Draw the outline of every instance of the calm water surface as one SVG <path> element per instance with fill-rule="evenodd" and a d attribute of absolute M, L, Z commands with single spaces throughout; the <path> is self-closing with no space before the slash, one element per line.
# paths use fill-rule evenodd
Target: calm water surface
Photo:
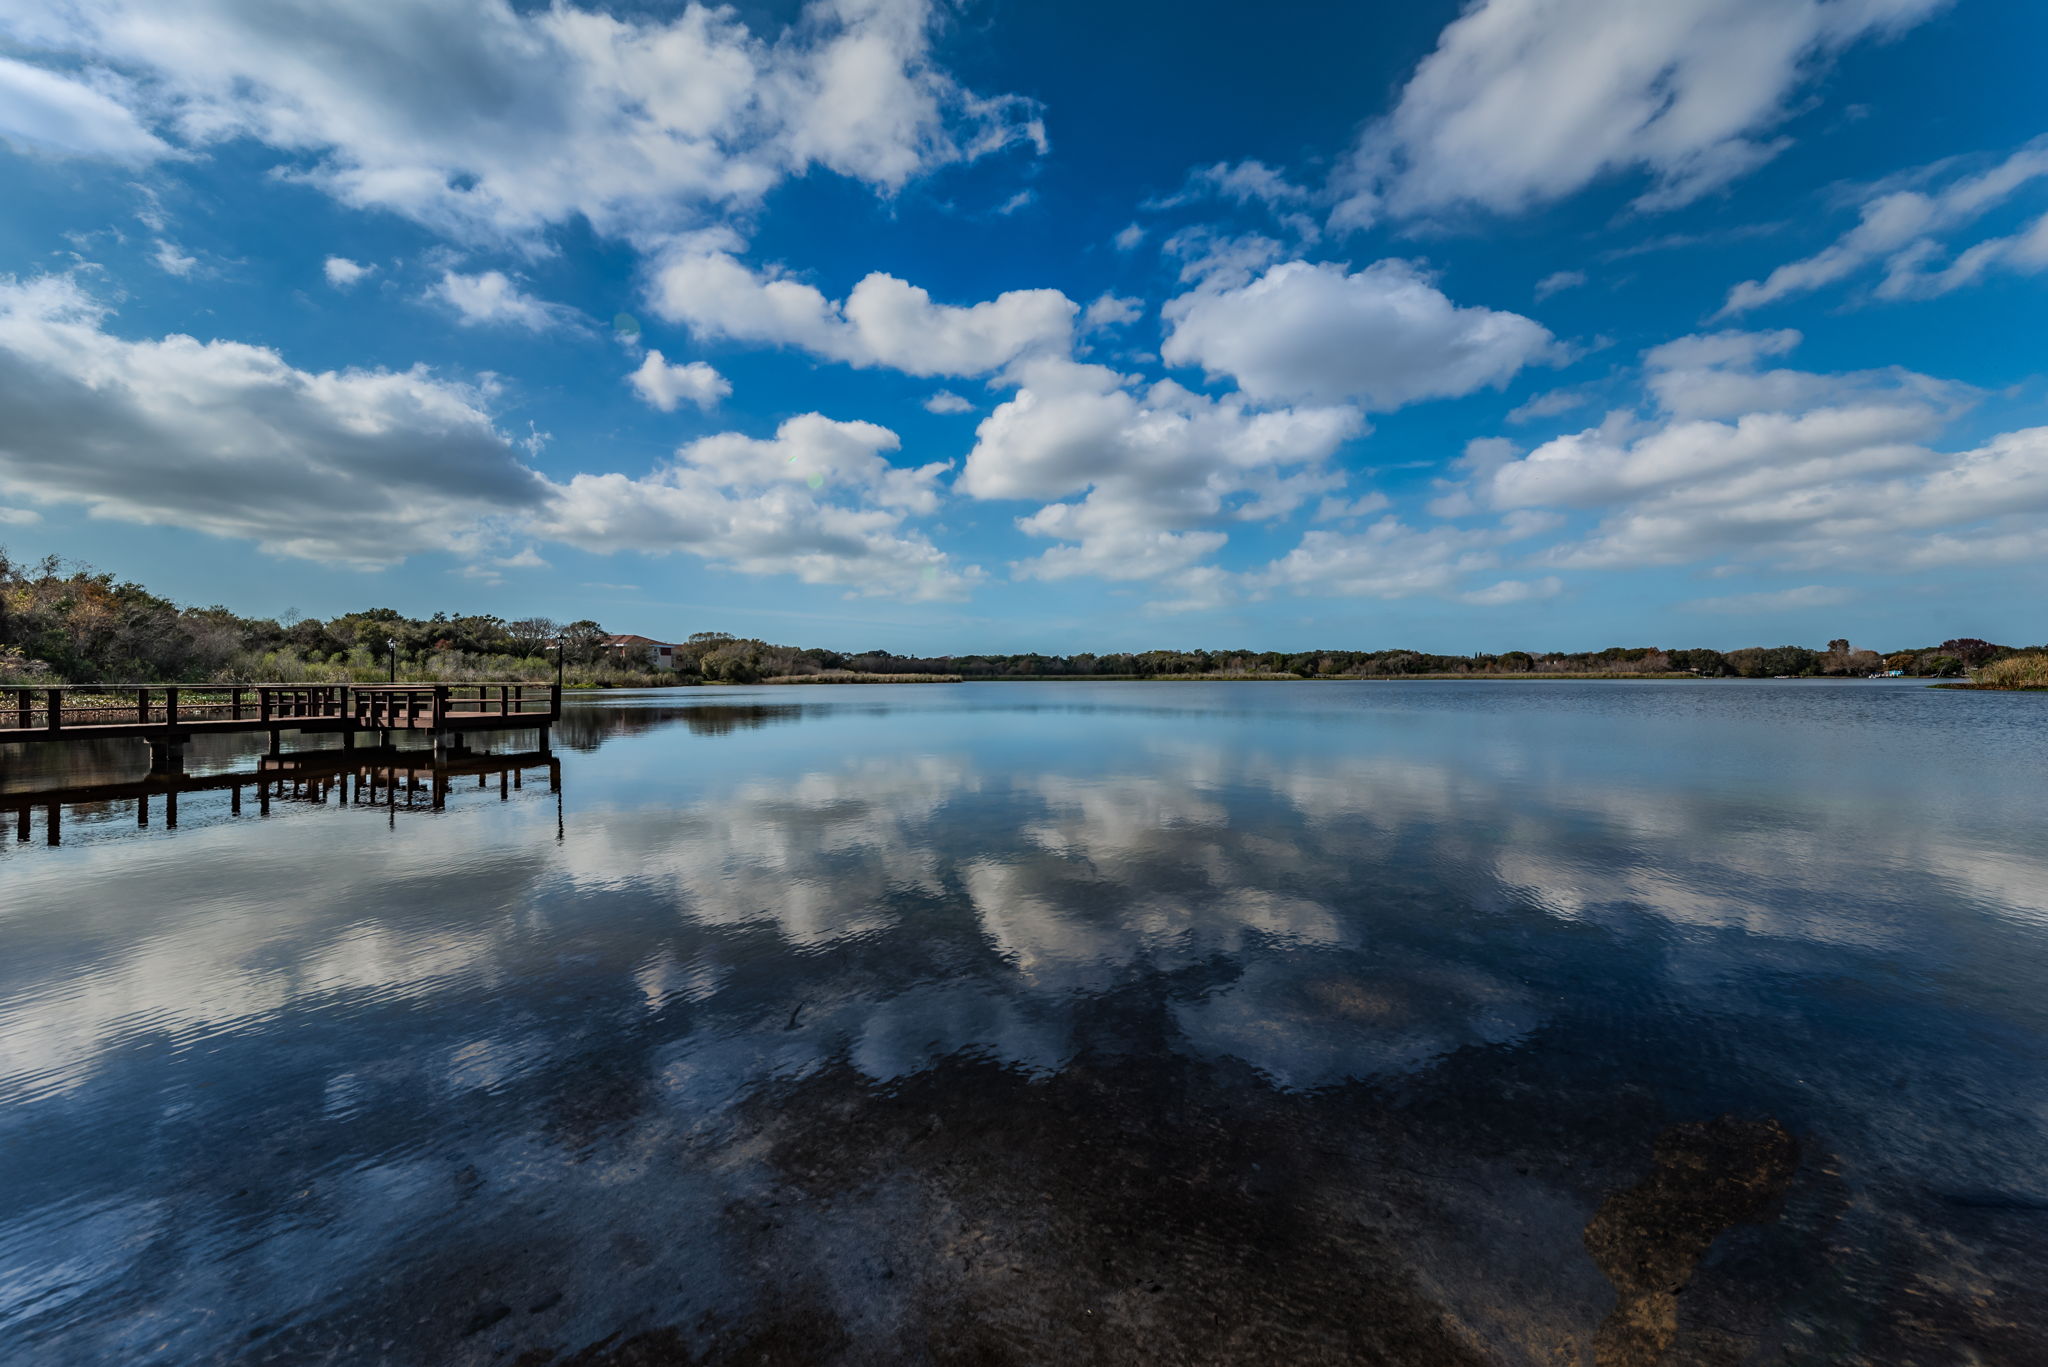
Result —
<path fill-rule="evenodd" d="M 1049 684 L 680 691 L 576 703 L 555 739 L 559 766 L 459 776 L 445 794 L 313 780 L 275 794 L 187 791 L 175 813 L 113 801 L 7 820 L 0 872 L 0 1353 L 6 1364 L 907 1362 L 2042 1363 L 2048 1346 L 2048 699 L 1889 685 L 1808 684 Z M 74 780 L 132 777 L 140 746 L 65 756 Z M 0 790 L 49 786 L 55 755 L 0 751 Z M 254 768 L 253 749 L 195 749 L 193 775 Z"/>

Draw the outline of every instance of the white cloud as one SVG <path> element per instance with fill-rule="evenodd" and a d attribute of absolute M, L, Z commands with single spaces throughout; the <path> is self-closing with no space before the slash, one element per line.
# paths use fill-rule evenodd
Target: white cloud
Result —
<path fill-rule="evenodd" d="M 1544 277 L 1534 286 L 1534 297 L 1539 302 L 1559 292 L 1584 286 L 1588 278 L 1585 272 L 1577 270 L 1560 270 Z"/>
<path fill-rule="evenodd" d="M 1324 498 L 1318 503 L 1312 519 L 1317 522 L 1349 521 L 1383 511 L 1392 505 L 1385 493 L 1374 491 L 1348 500 L 1337 497 Z"/>
<path fill-rule="evenodd" d="M 1466 592 L 1460 595 L 1460 601 L 1477 606 L 1504 606 L 1540 601 L 1557 596 L 1563 590 L 1563 581 L 1555 575 L 1532 581 L 1503 580 L 1485 588 Z"/>
<path fill-rule="evenodd" d="M 0 278 L 0 488 L 46 502 L 82 504 L 96 516 L 251 540 L 269 551 L 337 563 L 375 566 L 463 542 L 483 520 L 523 513 L 543 501 L 545 490 L 486 412 L 484 392 L 416 369 L 302 372 L 268 348 L 178 336 L 130 342 L 103 330 L 106 311 L 66 278 L 47 277 L 26 282 Z"/>
<path fill-rule="evenodd" d="M 1121 297 L 1106 291 L 1089 304 L 1082 316 L 1083 325 L 1090 330 L 1121 326 L 1136 321 L 1143 314 L 1143 300 L 1133 297 Z"/>
<path fill-rule="evenodd" d="M 1023 576 L 1060 577 L 1084 573 L 1113 578 L 1154 578 L 1183 568 L 1218 548 L 1225 540 L 1215 523 L 1282 516 L 1339 483 L 1322 465 L 1339 444 L 1363 429 L 1360 414 L 1344 406 L 1254 411 L 1239 394 L 1213 400 L 1166 380 L 1137 391 L 1107 368 L 1042 359 L 1018 367 L 1019 392 L 982 421 L 957 487 L 975 498 L 1057 500 L 1019 522 L 1025 532 L 1063 542 L 1017 569 Z"/>
<path fill-rule="evenodd" d="M 1313 197 L 1309 190 L 1286 179 L 1284 174 L 1260 161 L 1249 159 L 1238 163 L 1219 162 L 1193 171 L 1188 178 L 1188 188 L 1180 194 L 1159 202 L 1155 207 L 1169 207 L 1200 196 L 1213 196 L 1231 199 L 1241 204 L 1255 202 L 1277 211 L 1307 204 Z"/>
<path fill-rule="evenodd" d="M 922 405 L 928 412 L 944 415 L 971 412 L 975 410 L 975 405 L 967 399 L 949 390 L 940 390 L 924 400 Z"/>
<path fill-rule="evenodd" d="M 1036 191 L 1029 188 L 1016 192 L 995 209 L 997 216 L 1010 216 L 1029 206 L 1037 199 Z"/>
<path fill-rule="evenodd" d="M 1389 515 L 1359 532 L 1307 531 L 1293 551 L 1250 577 L 1261 589 L 1285 588 L 1301 594 L 1389 599 L 1454 592 L 1470 575 L 1497 567 L 1499 537 L 1492 532 L 1441 526 L 1418 530 Z"/>
<path fill-rule="evenodd" d="M 1679 419 L 1738 417 L 1757 412 L 1793 412 L 1822 407 L 1871 406 L 1925 411 L 1927 423 L 1934 424 L 1975 398 L 1975 390 L 1894 367 L 1872 371 L 1826 374 L 1782 368 L 1760 369 L 1762 359 L 1787 354 L 1803 340 L 1796 330 L 1786 329 L 1765 332 L 1728 331 L 1680 338 L 1645 352 L 1646 387 L 1662 412 Z"/>
<path fill-rule="evenodd" d="M 924 289 L 878 271 L 861 279 L 843 302 L 830 300 L 814 286 L 788 277 L 755 272 L 719 246 L 730 241 L 722 235 L 681 242 L 657 268 L 650 286 L 650 307 L 665 320 L 689 326 L 699 336 L 794 347 L 858 367 L 889 367 L 916 376 L 968 376 L 990 373 L 1028 354 L 1064 354 L 1071 348 L 1076 305 L 1056 289 L 1015 290 L 970 306 L 936 304 Z"/>
<path fill-rule="evenodd" d="M 1083 499 L 1080 503 L 1053 503 L 1018 521 L 1019 528 L 1030 535 L 1062 542 L 1015 567 L 1018 577 L 1051 580 L 1086 577 L 1115 581 L 1159 579 L 1185 570 L 1225 546 L 1228 534 L 1220 531 L 1178 531 L 1145 525 L 1130 516 L 1129 508 L 1111 501 Z"/>
<path fill-rule="evenodd" d="M 123 162 L 145 162 L 171 154 L 170 147 L 143 127 L 121 100 L 134 97 L 118 79 L 103 71 L 88 72 L 84 80 L 0 56 L 0 139 L 27 151 L 47 154 L 92 156 Z"/>
<path fill-rule="evenodd" d="M 40 522 L 42 516 L 33 510 L 23 508 L 0 506 L 0 525 L 26 526 Z"/>
<path fill-rule="evenodd" d="M 535 534 L 592 551 L 688 552 L 751 574 L 793 574 L 806 583 L 839 585 L 852 594 L 934 599 L 959 597 L 979 572 L 956 567 L 926 537 L 904 526 L 910 514 L 934 511 L 943 463 L 910 469 L 894 466 L 881 454 L 899 446 L 897 435 L 872 423 L 835 421 L 809 413 L 784 422 L 771 440 L 726 433 L 686 444 L 671 465 L 639 479 L 620 474 L 579 474 L 555 488 L 553 500 L 529 525 Z"/>
<path fill-rule="evenodd" d="M 169 240 L 160 238 L 155 241 L 151 259 L 158 268 L 176 277 L 188 277 L 198 269 L 199 261 L 195 256 L 185 252 Z"/>
<path fill-rule="evenodd" d="M 1798 567 L 1882 564 L 1891 567 L 2041 558 L 2048 548 L 2048 428 L 2009 432 L 1972 449 L 1945 453 L 1931 444 L 1972 395 L 1966 388 L 1897 369 L 1831 375 L 1760 366 L 1797 343 L 1797 333 L 1719 333 L 1681 339 L 1648 352 L 1646 386 L 1656 403 L 1649 417 L 1617 411 L 1598 426 L 1544 443 L 1526 455 L 1474 471 L 1475 493 L 1494 509 L 1591 509 L 1602 513 L 1593 531 L 1538 558 L 1565 568 L 1623 568 L 1702 561 Z"/>
<path fill-rule="evenodd" d="M 1117 232 L 1112 239 L 1117 251 L 1128 252 L 1134 250 L 1142 241 L 1146 235 L 1146 229 L 1140 224 L 1133 222 Z"/>
<path fill-rule="evenodd" d="M 335 288 L 346 290 L 377 270 L 374 265 L 366 265 L 341 256 L 328 256 L 323 265 L 323 273 L 328 283 Z"/>
<path fill-rule="evenodd" d="M 488 391 L 415 370 L 301 371 L 268 348 L 179 336 L 132 342 L 105 331 L 106 310 L 61 276 L 18 282 L 0 276 L 0 492 L 45 503 L 82 505 L 96 516 L 253 541 L 266 551 L 363 568 L 383 567 L 424 551 L 449 550 L 465 556 L 482 575 L 543 564 L 533 547 L 502 555 L 503 544 L 552 538 L 590 550 L 688 551 L 751 574 L 794 574 L 807 582 L 843 584 L 852 592 L 923 598 L 956 596 L 977 572 L 956 567 L 905 521 L 936 510 L 942 464 L 900 469 L 883 457 L 899 445 L 894 433 L 867 423 L 838 423 L 813 414 L 789 420 L 770 441 L 728 433 L 691 442 L 671 466 L 645 477 L 585 473 L 557 485 L 532 472 L 487 410 Z"/>
<path fill-rule="evenodd" d="M 581 315 L 573 308 L 535 298 L 501 271 L 491 270 L 471 275 L 445 270 L 439 281 L 427 291 L 429 296 L 453 308 L 459 322 L 466 326 L 503 325 L 538 332 L 581 325 Z"/>
<path fill-rule="evenodd" d="M 1838 605 L 1848 601 L 1853 595 L 1845 589 L 1819 585 L 1806 585 L 1777 590 L 1694 600 L 1677 605 L 1682 609 L 1721 614 L 1756 615 Z"/>
<path fill-rule="evenodd" d="M 248 137 L 287 155 L 295 173 L 355 207 L 386 209 L 463 239 L 535 241 L 543 230 L 582 214 L 601 233 L 635 237 L 699 223 L 706 213 L 750 209 L 782 178 L 822 167 L 891 193 L 922 172 L 1022 141 L 1043 146 L 1043 132 L 1028 101 L 970 93 L 931 61 L 932 0 L 817 0 L 783 33 L 755 34 L 729 9 L 691 5 L 668 18 L 619 17 L 566 4 L 516 8 L 505 0 L 191 0 L 170 10 L 145 0 L 107 0 L 4 20 L 15 43 L 65 62 L 81 58 L 134 74 L 147 99 L 108 82 L 98 91 L 15 62 L 0 80 L 0 112 L 12 113 L 17 136 L 134 159 L 163 149 L 131 116 L 145 107 L 159 126 L 193 149 Z"/>
<path fill-rule="evenodd" d="M 709 410 L 733 391 L 730 382 L 708 363 L 698 361 L 681 364 L 668 363 L 660 351 L 650 349 L 641 365 L 628 376 L 628 381 L 644 401 L 664 412 L 673 412 L 681 403 L 688 402 L 703 410 Z"/>
<path fill-rule="evenodd" d="M 1458 307 L 1409 263 L 1385 259 L 1354 273 L 1335 263 L 1285 262 L 1238 287 L 1204 286 L 1168 302 L 1162 312 L 1171 325 L 1161 355 L 1172 365 L 1198 365 L 1211 375 L 1228 374 L 1254 399 L 1334 403 L 1353 399 L 1382 412 L 1424 399 L 1458 396 L 1505 383 L 1525 366 L 1554 356 L 1556 341 L 1544 327 L 1521 315 L 1478 307 Z"/>
<path fill-rule="evenodd" d="M 1941 256 L 1941 247 L 1931 242 L 1921 242 L 1895 255 L 1875 293 L 1886 299 L 1932 298 L 1975 283 L 1996 271 L 2030 275 L 2048 271 L 2048 214 L 2043 214 L 2014 234 L 1980 240 L 1941 265 L 1932 264 Z"/>
<path fill-rule="evenodd" d="M 1442 32 L 1436 50 L 1419 65 L 1390 114 L 1369 124 L 1337 180 L 1339 223 L 1360 227 L 1387 213 L 1406 218 L 1468 207 L 1518 213 L 1569 195 L 1603 176 L 1639 170 L 1653 179 L 1637 206 L 1653 210 L 1683 203 L 1750 171 L 1783 148 L 1769 133 L 1788 116 L 1794 92 L 1836 53 L 1862 38 L 1897 33 L 1942 8 L 1943 0 L 1495 0 L 1478 0 Z"/>
<path fill-rule="evenodd" d="M 1250 282 L 1254 276 L 1282 258 L 1288 250 L 1284 244 L 1263 234 L 1223 232 L 1211 227 L 1199 225 L 1176 232 L 1161 244 L 1164 254 L 1181 259 L 1180 281 L 1217 291 L 1241 288 Z"/>
<path fill-rule="evenodd" d="M 1507 421 L 1514 424 L 1523 424 L 1582 408 L 1592 401 L 1592 396 L 1584 391 L 1572 389 L 1559 389 L 1537 394 L 1504 415 Z"/>
<path fill-rule="evenodd" d="M 2001 259 L 2033 271 L 2048 266 L 2048 241 L 2035 241 L 2026 233 L 1969 249 L 1944 271 L 1928 272 L 1925 265 L 1942 252 L 1938 238 L 1978 219 L 2032 181 L 2048 175 L 2048 139 L 2037 139 L 1992 167 L 1974 174 L 1956 176 L 1952 164 L 1922 169 L 1904 178 L 1920 180 L 1946 174 L 1953 178 L 1937 191 L 1881 186 L 1871 192 L 1861 206 L 1857 225 L 1821 252 L 1777 267 L 1763 281 L 1745 281 L 1733 287 L 1719 314 L 1727 317 L 1837 283 L 1881 260 L 1887 262 L 1887 275 L 1876 291 L 1882 297 L 1904 297 L 1941 293 L 1973 281 Z"/>

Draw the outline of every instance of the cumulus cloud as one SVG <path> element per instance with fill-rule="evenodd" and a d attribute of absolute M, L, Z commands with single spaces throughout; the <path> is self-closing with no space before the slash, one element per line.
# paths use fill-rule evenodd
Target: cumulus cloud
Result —
<path fill-rule="evenodd" d="M 119 79 L 104 71 L 90 72 L 85 80 L 0 56 L 0 139 L 32 153 L 96 157 L 131 163 L 150 161 L 171 154 L 172 148 L 143 126 L 122 100 L 134 96 Z"/>
<path fill-rule="evenodd" d="M 1135 249 L 1143 240 L 1146 235 L 1146 229 L 1138 223 L 1133 222 L 1117 232 L 1111 241 L 1119 252 L 1129 252 Z"/>
<path fill-rule="evenodd" d="M 1047 359 L 1017 367 L 1018 392 L 982 421 L 957 487 L 974 498 L 1057 500 L 1019 521 L 1025 532 L 1061 542 L 1017 570 L 1038 578 L 1091 574 L 1117 579 L 1148 579 L 1174 573 L 1218 549 L 1225 539 L 1215 523 L 1282 516 L 1340 482 L 1321 466 L 1340 443 L 1363 430 L 1359 412 L 1344 406 L 1256 410 L 1240 394 L 1211 399 L 1166 380 L 1140 389 L 1104 367 Z"/>
<path fill-rule="evenodd" d="M 1890 566 L 1956 563 L 1970 545 L 1978 562 L 2048 557 L 2041 513 L 2048 510 L 2048 428 L 2016 430 L 1959 453 L 1941 451 L 1934 442 L 1973 394 L 1966 388 L 1902 370 L 1824 374 L 1763 365 L 1797 345 L 1797 333 L 1721 333 L 1679 339 L 1646 354 L 1650 413 L 1615 412 L 1596 427 L 1557 438 L 1475 474 L 1477 498 L 1497 509 L 1586 509 L 1601 514 L 1590 534 L 1549 549 L 1541 558 L 1560 568 L 1629 568 L 1717 559 L 1792 567 L 1881 562 Z"/>
<path fill-rule="evenodd" d="M 1043 133 L 1030 102 L 968 92 L 932 61 L 933 0 L 816 0 L 782 33 L 754 33 L 729 8 L 692 5 L 669 17 L 623 17 L 571 5 L 515 6 L 506 0 L 192 0 L 171 10 L 144 0 L 106 0 L 7 20 L 11 39 L 60 63 L 84 60 L 131 75 L 146 97 L 108 79 L 97 89 L 17 61 L 0 70 L 0 112 L 19 139 L 130 159 L 163 153 L 164 141 L 138 123 L 137 110 L 188 149 L 251 138 L 289 157 L 295 174 L 356 207 L 385 209 L 463 239 L 534 241 L 542 230 L 581 214 L 602 234 L 633 236 L 690 226 L 712 212 L 750 209 L 781 179 L 821 167 L 891 193 L 933 167 L 974 158 L 1019 141 L 1043 146 Z"/>
<path fill-rule="evenodd" d="M 630 550 L 656 554 L 684 551 L 750 574 L 793 574 L 806 583 L 838 585 L 852 594 L 931 599 L 959 597 L 978 572 L 957 567 L 923 535 L 905 527 L 909 515 L 934 511 L 943 462 L 914 469 L 894 466 L 882 454 L 900 446 L 895 433 L 871 423 L 835 421 L 811 413 L 785 421 L 770 440 L 723 433 L 682 446 L 672 463 L 649 475 L 579 474 L 553 489 L 551 503 L 528 524 L 534 534 L 600 553 Z"/>
<path fill-rule="evenodd" d="M 1341 198 L 1334 221 L 1361 227 L 1386 214 L 1405 218 L 1470 207 L 1513 213 L 1557 200 L 1606 175 L 1640 171 L 1652 180 L 1636 205 L 1651 210 L 1676 206 L 1721 186 L 1773 157 L 1786 144 L 1771 133 L 1789 115 L 1794 93 L 1841 50 L 1864 38 L 1898 33 L 1941 8 L 1945 0 L 1625 0 L 1478 0 L 1450 25 L 1404 87 L 1394 111 L 1368 125 L 1334 185 Z"/>
<path fill-rule="evenodd" d="M 1118 296 L 1111 292 L 1105 292 L 1089 304 L 1082 317 L 1083 324 L 1091 330 L 1125 325 L 1137 320 L 1143 314 L 1143 301 L 1139 298 Z"/>
<path fill-rule="evenodd" d="M 107 310 L 64 277 L 0 280 L 0 493 L 43 503 L 83 505 L 95 516 L 252 541 L 269 552 L 364 568 L 384 567 L 418 553 L 445 549 L 463 555 L 484 575 L 542 563 L 532 547 L 504 556 L 502 546 L 547 538 L 595 551 L 688 552 L 751 574 L 788 574 L 862 593 L 924 598 L 955 596 L 972 578 L 905 523 L 936 510 L 943 463 L 902 469 L 884 457 L 899 441 L 888 429 L 808 415 L 786 421 L 771 440 L 726 433 L 689 443 L 669 466 L 644 477 L 586 473 L 556 485 L 521 463 L 520 445 L 492 420 L 489 391 L 415 369 L 303 372 L 268 348 L 179 336 L 130 342 L 106 330 Z"/>
<path fill-rule="evenodd" d="M 975 405 L 969 400 L 949 390 L 940 390 L 924 400 L 922 405 L 926 411 L 936 414 L 947 415 L 964 413 L 974 411 Z"/>
<path fill-rule="evenodd" d="M 428 296 L 450 307 L 464 326 L 494 325 L 509 326 L 537 333 L 581 325 L 581 315 L 571 307 L 537 299 L 501 271 L 491 270 L 474 274 L 444 271 L 439 281 L 429 289 Z"/>
<path fill-rule="evenodd" d="M 323 274 L 329 285 L 342 290 L 349 289 L 376 270 L 375 265 L 366 265 L 341 256 L 328 256 L 323 265 Z"/>
<path fill-rule="evenodd" d="M 1942 293 L 1975 280 L 2001 262 L 2029 272 L 2048 268 L 2048 218 L 2014 237 L 1989 240 L 1965 251 L 1945 268 L 1931 271 L 1930 264 L 1944 253 L 1940 238 L 1972 223 L 2036 179 L 2048 175 L 2048 139 L 2038 139 L 1986 170 L 1958 176 L 1953 165 L 1924 168 L 1903 179 L 1924 181 L 1938 175 L 1948 179 L 1939 189 L 1878 187 L 1862 201 L 1856 226 L 1818 253 L 1777 267 L 1764 279 L 1741 282 L 1732 289 L 1719 315 L 1734 315 L 1841 282 L 1877 262 L 1884 261 L 1887 274 L 1875 291 L 1882 298 L 1914 297 Z"/>
<path fill-rule="evenodd" d="M 877 271 L 859 281 L 844 301 L 832 301 L 813 285 L 780 274 L 755 272 L 722 247 L 731 239 L 718 235 L 679 243 L 656 270 L 649 288 L 650 307 L 665 320 L 686 325 L 699 336 L 793 347 L 858 367 L 887 367 L 915 376 L 968 376 L 990 373 L 1028 354 L 1065 354 L 1071 347 L 1077 306 L 1057 289 L 1014 290 L 968 307 L 935 303 L 925 289 Z"/>
<path fill-rule="evenodd" d="M 296 369 L 270 348 L 174 335 L 157 340 L 127 341 L 104 330 L 106 310 L 64 277 L 0 281 L 0 488 L 41 501 L 82 505 L 97 516 L 138 524 L 171 525 L 252 541 L 271 552 L 368 567 L 459 543 L 486 519 L 516 515 L 540 506 L 547 492 L 488 414 L 485 392 L 426 371 L 349 370 L 314 373 Z"/>
<path fill-rule="evenodd" d="M 1470 576 L 1499 566 L 1498 532 L 1443 526 L 1415 528 L 1390 515 L 1357 532 L 1314 530 L 1306 532 L 1294 550 L 1251 576 L 1251 582 L 1263 589 L 1283 588 L 1302 594 L 1390 599 L 1454 592 Z"/>
<path fill-rule="evenodd" d="M 1236 287 L 1203 286 L 1168 302 L 1163 311 L 1170 327 L 1160 354 L 1171 365 L 1198 365 L 1211 375 L 1229 375 L 1253 399 L 1329 403 L 1355 401 L 1382 412 L 1425 399 L 1460 396 L 1485 387 L 1503 385 L 1525 366 L 1555 356 L 1557 343 L 1546 328 L 1519 314 L 1454 304 L 1415 265 L 1385 259 L 1355 273 L 1336 263 L 1285 262 Z"/>
<path fill-rule="evenodd" d="M 650 349 L 640 366 L 628 376 L 628 381 L 643 400 L 663 412 L 672 412 L 682 403 L 687 402 L 707 411 L 733 392 L 730 382 L 709 364 L 700 361 L 678 364 L 668 363 L 660 351 Z"/>

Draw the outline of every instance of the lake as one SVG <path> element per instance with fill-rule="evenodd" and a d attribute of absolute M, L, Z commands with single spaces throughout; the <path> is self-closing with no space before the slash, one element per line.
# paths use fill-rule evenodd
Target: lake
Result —
<path fill-rule="evenodd" d="M 10 1364 L 1321 1363 L 2041 1363 L 2048 1350 L 2048 699 L 1874 682 L 1061 683 L 686 690 L 571 700 L 552 756 L 419 785 L 344 767 L 276 790 L 196 789 L 142 814 L 132 800 L 5 814 L 0 904 L 0 1360 Z M 140 744 L 0 757 L 13 789 L 136 776 Z M 195 741 L 192 776 L 254 768 L 257 746 Z"/>

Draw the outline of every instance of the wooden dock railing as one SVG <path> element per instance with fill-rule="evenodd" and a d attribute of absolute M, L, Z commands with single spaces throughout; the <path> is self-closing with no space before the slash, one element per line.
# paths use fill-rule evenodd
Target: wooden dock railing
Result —
<path fill-rule="evenodd" d="M 206 686 L 120 685 L 13 686 L 0 691 L 0 743 L 68 738 L 132 736 L 166 739 L 197 732 L 249 730 L 432 730 L 436 732 L 548 726 L 559 718 L 559 691 L 548 684 L 484 684 L 354 685 L 259 684 Z"/>

